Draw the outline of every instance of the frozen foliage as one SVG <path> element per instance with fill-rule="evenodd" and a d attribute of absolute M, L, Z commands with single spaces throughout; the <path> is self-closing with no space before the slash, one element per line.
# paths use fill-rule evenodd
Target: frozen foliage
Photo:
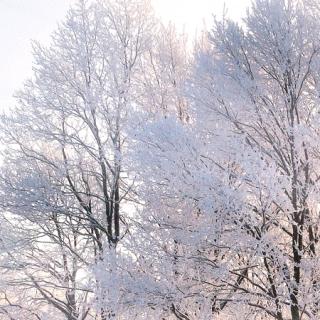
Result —
<path fill-rule="evenodd" d="M 137 136 L 138 148 L 143 151 L 137 159 L 137 169 L 143 182 L 140 193 L 146 201 L 142 213 L 142 230 L 152 234 L 146 247 L 154 246 L 150 263 L 154 268 L 153 274 L 163 268 L 164 260 L 171 264 L 156 282 L 170 283 L 161 296 L 178 319 L 204 319 L 241 317 L 245 319 L 319 319 L 319 260 L 318 256 L 319 192 L 319 112 L 318 108 L 319 98 L 318 77 L 319 69 L 318 8 L 311 3 L 295 1 L 256 1 L 241 26 L 226 18 L 216 22 L 206 41 L 199 44 L 195 54 L 195 67 L 186 89 L 190 104 L 191 123 L 187 124 L 171 118 L 164 119 L 147 124 Z"/>
<path fill-rule="evenodd" d="M 33 77 L 17 95 L 19 105 L 8 115 L 1 117 L 1 137 L 6 146 L 0 177 L 0 202 L 2 209 L 0 235 L 1 247 L 0 319 L 66 319 L 70 320 L 107 319 L 203 320 L 238 319 L 317 320 L 320 316 L 320 266 L 319 253 L 320 165 L 319 140 L 320 5 L 314 0 L 255 0 L 241 25 L 223 17 L 195 45 L 192 58 L 186 46 L 186 36 L 177 34 L 173 26 L 164 26 L 154 17 L 149 2 L 141 0 L 80 1 L 69 13 L 52 38 L 52 45 L 46 48 L 34 43 L 35 68 Z"/>

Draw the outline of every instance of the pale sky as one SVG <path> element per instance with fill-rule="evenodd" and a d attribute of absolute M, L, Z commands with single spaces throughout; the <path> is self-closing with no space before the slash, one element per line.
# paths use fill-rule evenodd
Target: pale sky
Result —
<path fill-rule="evenodd" d="M 31 75 L 32 71 L 31 39 L 39 41 L 43 43 L 48 43 L 51 32 L 56 29 L 56 24 L 63 19 L 68 8 L 76 0 L 0 0 L 0 39 L 1 43 L 0 58 L 0 108 L 2 109 L 15 103 L 12 96 L 15 90 L 21 88 L 23 81 Z M 153 0 L 156 13 L 166 21 L 170 20 L 194 35 L 195 31 L 201 29 L 204 22 L 209 26 L 213 14 L 220 17 L 225 3 L 228 13 L 231 18 L 240 19 L 245 13 L 246 8 L 249 4 L 251 0 Z"/>

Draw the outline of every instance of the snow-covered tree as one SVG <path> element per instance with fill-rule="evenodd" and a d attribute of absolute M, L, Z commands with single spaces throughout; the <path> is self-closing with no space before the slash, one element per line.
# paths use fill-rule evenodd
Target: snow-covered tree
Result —
<path fill-rule="evenodd" d="M 49 48 L 34 43 L 34 75 L 17 95 L 18 106 L 1 119 L 1 139 L 6 144 L 0 176 L 0 205 L 2 209 L 0 235 L 1 265 L 0 315 L 10 319 L 19 318 L 84 320 L 93 319 L 181 319 L 185 320 L 240 319 L 315 320 L 320 317 L 320 261 L 319 257 L 320 161 L 319 99 L 320 93 L 320 7 L 316 0 L 255 0 L 242 23 L 236 23 L 225 17 L 215 21 L 213 27 L 195 47 L 191 60 L 185 35 L 178 35 L 173 25 L 163 26 L 154 17 L 149 2 L 142 0 L 81 1 L 70 12 L 53 36 Z"/>
<path fill-rule="evenodd" d="M 102 280 L 94 276 L 95 265 L 102 262 L 109 251 L 114 257 L 119 241 L 128 232 L 125 214 L 131 214 L 130 202 L 135 201 L 134 182 L 123 163 L 129 141 L 127 133 L 129 115 L 137 108 L 138 76 L 141 72 L 141 58 L 149 50 L 151 43 L 151 31 L 155 22 L 149 2 L 142 0 L 90 1 L 80 0 L 69 12 L 66 19 L 52 36 L 51 44 L 48 48 L 34 42 L 34 75 L 17 94 L 18 105 L 1 119 L 2 140 L 6 145 L 1 175 L 1 207 L 16 228 L 18 236 L 25 242 L 25 246 L 18 246 L 12 251 L 7 243 L 3 246 L 4 255 L 9 255 L 7 260 L 12 260 L 10 264 L 4 263 L 4 267 L 16 273 L 22 293 L 29 289 L 30 296 L 39 304 L 55 308 L 59 319 L 64 316 L 68 319 L 87 319 L 91 314 L 104 319 L 113 317 L 112 307 L 105 307 L 115 293 L 113 288 L 108 287 L 108 297 L 101 286 Z"/>
<path fill-rule="evenodd" d="M 152 271 L 146 274 L 155 284 L 159 306 L 164 304 L 180 319 L 242 318 L 247 319 L 319 319 L 319 259 L 318 255 L 319 193 L 319 80 L 319 16 L 308 1 L 256 0 L 241 25 L 225 18 L 221 21 L 217 21 L 208 35 L 208 40 L 195 55 L 196 64 L 194 74 L 187 88 L 187 94 L 192 100 L 192 114 L 190 126 L 173 119 L 162 120 L 147 124 L 138 137 L 142 154 L 136 163 L 140 163 L 142 184 L 141 191 L 146 203 L 142 213 L 142 230 L 153 235 L 146 246 L 153 246 L 153 254 L 144 257 Z"/>
<path fill-rule="evenodd" d="M 166 115 L 171 114 L 175 114 L 182 120 L 188 120 L 187 103 L 183 90 L 184 84 L 187 78 L 190 62 L 190 54 L 188 50 L 188 39 L 186 33 L 178 33 L 174 26 L 171 22 L 169 25 L 158 24 L 157 31 L 153 34 L 152 47 L 149 48 L 148 53 L 142 61 L 141 68 L 144 71 L 140 80 L 141 84 L 141 97 L 140 104 L 144 106 L 144 110 L 149 112 L 149 116 L 161 114 Z"/>

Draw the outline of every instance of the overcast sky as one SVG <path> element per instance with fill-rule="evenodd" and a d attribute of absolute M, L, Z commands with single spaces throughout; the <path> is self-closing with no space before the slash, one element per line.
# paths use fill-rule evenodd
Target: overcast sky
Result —
<path fill-rule="evenodd" d="M 0 59 L 0 107 L 4 108 L 13 104 L 12 94 L 16 90 L 20 88 L 24 80 L 31 74 L 32 70 L 31 39 L 37 40 L 43 43 L 48 43 L 50 34 L 55 29 L 57 22 L 63 19 L 68 8 L 76 0 L 0 0 L 0 38 L 1 42 Z M 153 0 L 156 11 L 165 21 L 172 20 L 180 27 L 184 26 L 186 30 L 193 35 L 195 31 L 201 29 L 204 21 L 209 25 L 213 14 L 220 16 L 223 10 L 224 2 L 228 10 L 229 16 L 236 19 L 240 19 L 245 13 L 246 8 L 251 0 Z"/>

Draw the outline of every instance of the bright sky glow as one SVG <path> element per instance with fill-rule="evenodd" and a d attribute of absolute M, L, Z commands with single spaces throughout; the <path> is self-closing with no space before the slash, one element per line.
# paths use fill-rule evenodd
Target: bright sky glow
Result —
<path fill-rule="evenodd" d="M 0 52 L 0 108 L 3 109 L 14 103 L 12 96 L 15 90 L 20 88 L 23 82 L 32 73 L 31 39 L 37 40 L 42 42 L 48 42 L 50 34 L 55 28 L 58 21 L 63 19 L 68 8 L 76 0 L 0 0 L 0 40 L 2 45 Z M 200 31 L 205 22 L 208 27 L 213 15 L 221 16 L 224 4 L 228 10 L 228 15 L 234 19 L 238 19 L 245 14 L 245 11 L 250 1 L 248 0 L 153 0 L 155 9 L 157 13 L 165 21 L 173 21 L 179 28 L 183 28 L 193 36 L 197 30 Z"/>

